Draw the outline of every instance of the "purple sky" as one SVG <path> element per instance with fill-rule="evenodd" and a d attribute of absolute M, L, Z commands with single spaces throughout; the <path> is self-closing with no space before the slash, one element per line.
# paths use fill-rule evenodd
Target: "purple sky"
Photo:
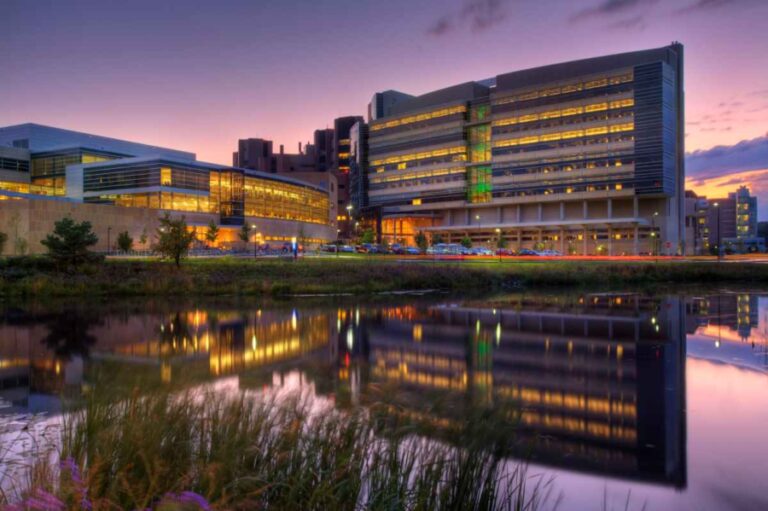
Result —
<path fill-rule="evenodd" d="M 330 125 L 335 116 L 363 114 L 372 93 L 391 88 L 417 94 L 469 80 L 482 79 L 504 72 L 575 59 L 660 46 L 676 40 L 686 45 L 687 151 L 696 151 L 756 138 L 763 155 L 768 144 L 768 33 L 768 0 L 537 0 L 344 0 L 216 1 L 3 0 L 0 4 L 1 34 L 0 125 L 36 122 L 197 152 L 199 159 L 229 164 L 238 137 L 266 137 L 294 152 L 298 142 L 309 140 L 314 129 Z M 705 174 L 768 168 L 768 162 L 751 155 L 734 170 L 703 165 Z"/>

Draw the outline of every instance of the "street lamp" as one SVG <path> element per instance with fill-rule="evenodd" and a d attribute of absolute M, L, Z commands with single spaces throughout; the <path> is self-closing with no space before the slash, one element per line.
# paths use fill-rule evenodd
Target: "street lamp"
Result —
<path fill-rule="evenodd" d="M 107 254 L 109 254 L 111 245 L 111 226 L 107 228 Z"/>
<path fill-rule="evenodd" d="M 502 260 L 501 247 L 501 229 L 496 227 L 495 231 L 497 235 L 497 253 L 499 257 L 499 262 L 500 264 Z"/>
<path fill-rule="evenodd" d="M 715 201 L 714 206 L 717 211 L 717 251 L 718 261 L 722 260 L 721 237 L 720 213 L 719 203 Z"/>
<path fill-rule="evenodd" d="M 254 257 L 257 257 L 258 247 L 258 233 L 256 233 L 254 240 Z M 251 224 L 251 230 L 255 232 L 257 228 L 256 224 Z"/>

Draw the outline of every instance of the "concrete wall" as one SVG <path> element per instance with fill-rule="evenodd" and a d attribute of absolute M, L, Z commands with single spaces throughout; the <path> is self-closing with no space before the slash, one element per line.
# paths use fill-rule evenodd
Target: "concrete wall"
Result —
<path fill-rule="evenodd" d="M 2 255 L 21 255 L 21 251 L 31 254 L 45 253 L 45 247 L 39 242 L 52 232 L 55 222 L 68 215 L 77 221 L 90 221 L 100 241 L 93 250 L 106 251 L 108 246 L 115 248 L 118 234 L 123 231 L 128 231 L 134 241 L 134 250 L 148 249 L 152 243 L 161 218 L 166 212 L 154 209 L 128 208 L 116 206 L 41 199 L 30 200 L 25 199 L 0 201 L 0 230 L 8 235 Z M 247 218 L 248 222 L 257 225 L 258 230 L 265 236 L 296 236 L 303 225 L 304 237 L 329 241 L 335 239 L 336 233 L 333 226 L 262 218 Z M 205 226 L 213 219 L 217 219 L 217 215 L 193 213 L 170 212 L 172 217 L 185 216 L 188 224 L 201 227 Z M 146 242 L 141 244 L 142 233 L 146 235 Z M 21 250 L 21 245 L 26 245 L 26 250 Z M 234 231 L 238 228 L 226 229 Z"/>

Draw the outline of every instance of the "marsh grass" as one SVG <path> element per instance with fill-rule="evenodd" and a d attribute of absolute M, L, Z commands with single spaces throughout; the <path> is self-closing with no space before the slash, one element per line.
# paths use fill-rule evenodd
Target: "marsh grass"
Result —
<path fill-rule="evenodd" d="M 421 262 L 402 262 L 384 258 L 316 259 L 308 258 L 297 262 L 280 260 L 259 260 L 225 257 L 213 259 L 192 259 L 177 268 L 170 263 L 154 260 L 111 260 L 101 264 L 83 266 L 76 275 L 59 272 L 44 258 L 26 258 L 0 259 L 0 297 L 33 296 L 151 296 L 220 295 L 287 296 L 301 294 L 371 294 L 390 291 L 435 289 L 476 293 L 520 289 L 533 289 L 538 286 L 602 288 L 619 285 L 646 286 L 712 283 L 768 283 L 768 265 L 737 262 L 718 264 L 707 262 L 663 261 L 656 263 L 649 261 L 531 261 Z"/>
<path fill-rule="evenodd" d="M 475 425 L 454 433 L 459 443 L 442 442 L 416 434 L 414 427 L 375 407 L 339 411 L 330 406 L 320 410 L 298 395 L 280 401 L 242 396 L 224 399 L 217 394 L 188 392 L 182 395 L 156 394 L 113 401 L 90 395 L 82 408 L 66 414 L 60 431 L 59 458 L 67 463 L 52 471 L 48 460 L 37 460 L 29 472 L 39 474 L 26 480 L 15 494 L 22 499 L 48 494 L 62 503 L 61 509 L 198 509 L 205 506 L 166 503 L 169 495 L 194 495 L 212 509 L 267 509 L 310 510 L 397 509 L 538 510 L 551 499 L 552 481 L 542 476 L 529 476 L 525 465 L 507 460 L 508 446 L 491 435 L 483 435 L 471 418 L 466 421 Z M 491 417 L 484 424 L 490 432 L 495 424 Z"/>

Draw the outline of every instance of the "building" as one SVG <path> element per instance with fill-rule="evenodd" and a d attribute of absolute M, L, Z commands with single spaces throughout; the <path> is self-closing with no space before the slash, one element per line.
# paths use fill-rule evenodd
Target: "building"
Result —
<path fill-rule="evenodd" d="M 419 230 L 454 242 L 467 235 L 476 243 L 491 243 L 503 236 L 513 248 L 550 248 L 569 254 L 630 254 L 658 252 L 669 254 L 684 252 L 684 156 L 683 45 L 676 43 L 666 47 L 558 64 L 499 75 L 492 79 L 461 84 L 414 97 L 391 91 L 377 94 L 369 106 L 368 163 L 368 204 L 380 218 L 383 238 L 411 242 Z"/>
<path fill-rule="evenodd" d="M 742 186 L 735 192 L 731 193 L 725 198 L 715 198 L 707 200 L 706 211 L 706 219 L 708 235 L 704 242 L 711 252 L 716 253 L 720 250 L 726 253 L 741 253 L 759 251 L 765 251 L 765 239 L 758 236 L 757 197 L 751 196 L 748 187 Z"/>
<path fill-rule="evenodd" d="M 321 187 L 291 178 L 230 166 L 201 162 L 191 153 L 33 124 L 0 128 L 0 163 L 2 170 L 0 185 L 0 200 L 15 199 L 0 206 L 0 230 L 12 231 L 17 239 L 24 238 L 29 251 L 40 251 L 39 241 L 64 214 L 91 221 L 106 250 L 112 231 L 129 230 L 135 239 L 146 239 L 156 228 L 157 218 L 166 212 L 184 215 L 201 238 L 211 221 L 222 226 L 219 239 L 220 243 L 237 243 L 237 233 L 244 224 L 252 225 L 255 242 L 282 242 L 298 236 L 317 244 L 335 238 L 335 228 L 330 213 L 329 192 Z M 260 158 L 256 152 L 248 157 Z"/>
<path fill-rule="evenodd" d="M 709 237 L 710 239 L 709 226 L 707 220 L 707 211 L 709 207 L 709 202 L 705 197 L 701 197 L 691 190 L 685 190 L 685 255 L 705 255 L 709 253 Z"/>

